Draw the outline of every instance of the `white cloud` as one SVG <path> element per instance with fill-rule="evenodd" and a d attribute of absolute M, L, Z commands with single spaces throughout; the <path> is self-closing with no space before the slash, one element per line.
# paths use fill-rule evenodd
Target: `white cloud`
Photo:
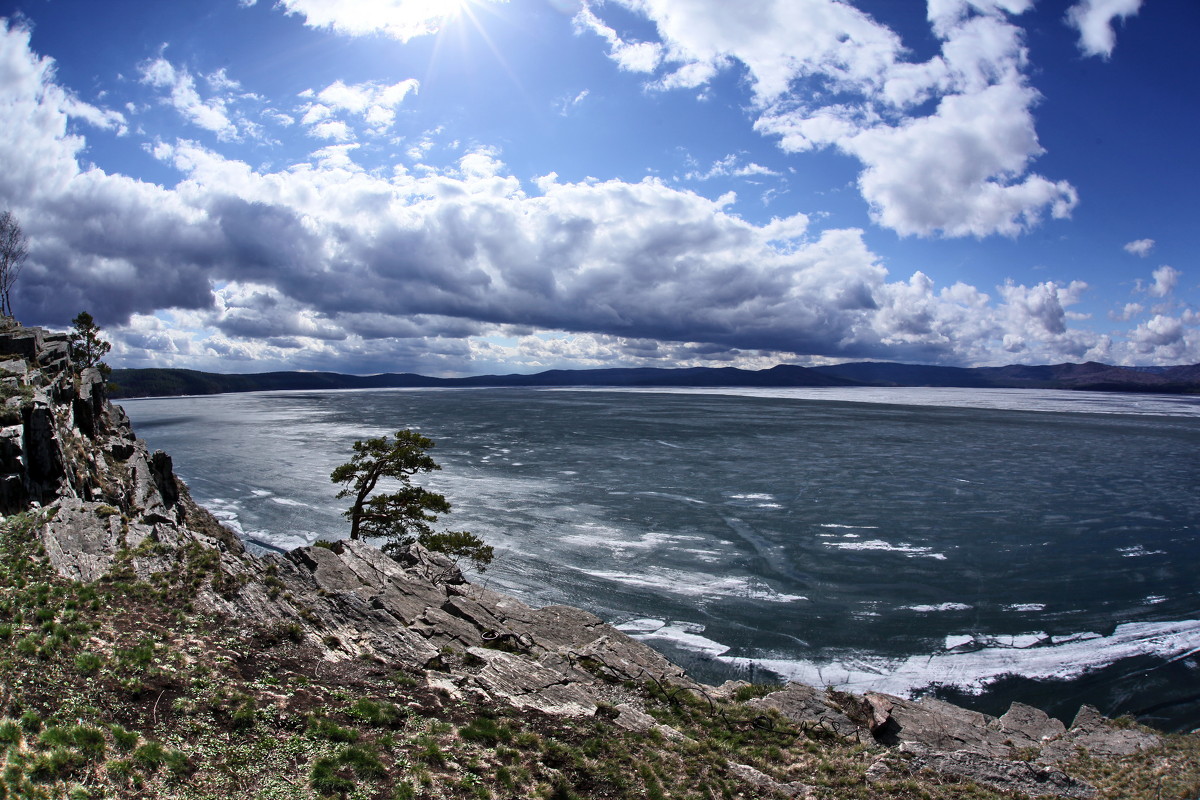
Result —
<path fill-rule="evenodd" d="M 1127 303 L 1120 312 L 1115 312 L 1110 314 L 1111 318 L 1117 321 L 1128 321 L 1141 314 L 1145 311 L 1145 307 L 1137 303 Z"/>
<path fill-rule="evenodd" d="M 446 24 L 464 13 L 470 13 L 470 5 L 484 0 L 278 0 L 278 4 L 288 13 L 302 16 L 309 27 L 328 28 L 342 34 L 356 36 L 380 34 L 405 42 L 414 38 L 435 33 Z M 487 0 L 491 2 L 505 2 L 508 0 Z"/>
<path fill-rule="evenodd" d="M 648 73 L 653 72 L 662 61 L 664 48 L 660 44 L 644 42 L 628 42 L 622 39 L 615 30 L 601 21 L 585 4 L 574 18 L 577 31 L 587 30 L 598 35 L 608 43 L 610 57 L 625 71 Z"/>
<path fill-rule="evenodd" d="M 1177 363 L 1195 353 L 1196 346 L 1200 341 L 1200 337 L 1195 328 L 1187 329 L 1182 318 L 1156 315 L 1149 320 L 1139 325 L 1131 334 L 1130 338 L 1135 351 L 1142 356 L 1150 356 L 1158 363 Z"/>
<path fill-rule="evenodd" d="M 222 140 L 233 140 L 239 137 L 238 129 L 228 114 L 225 101 L 218 97 L 203 100 L 196 89 L 194 77 L 185 69 L 177 68 L 161 56 L 140 66 L 142 81 L 154 87 L 169 90 L 168 102 L 188 120 L 199 127 L 214 133 Z"/>
<path fill-rule="evenodd" d="M 230 79 L 223 69 L 204 77 L 205 82 L 213 95 L 206 98 L 202 97 L 197 87 L 196 79 L 187 68 L 176 66 L 162 55 L 138 65 L 142 83 L 167 92 L 164 102 L 177 110 L 186 120 L 200 128 L 214 133 L 219 141 L 238 141 L 247 137 L 260 138 L 262 134 L 261 127 L 236 111 L 235 104 L 245 101 L 261 101 L 255 94 L 245 92 L 237 81 Z"/>
<path fill-rule="evenodd" d="M 340 120 L 326 120 L 312 126 L 309 131 L 310 135 L 317 138 L 342 142 L 352 141 L 355 137 L 346 123 Z"/>
<path fill-rule="evenodd" d="M 1150 295 L 1154 297 L 1165 297 L 1171 293 L 1175 288 L 1182 273 L 1171 266 L 1163 265 L 1152 272 L 1153 282 L 1147 290 Z"/>
<path fill-rule="evenodd" d="M 780 146 L 791 153 L 832 146 L 860 159 L 864 167 L 858 183 L 876 222 L 902 234 L 964 236 L 1015 235 L 1039 223 L 1044 216 L 1067 217 L 1078 201 L 1075 189 L 1066 181 L 1053 181 L 1028 170 L 1041 153 L 1031 112 L 1039 97 L 1026 80 L 1027 55 L 1021 32 L 1007 17 L 1028 10 L 1029 0 L 934 0 L 929 7 L 930 26 L 943 43 L 941 53 L 925 63 L 909 63 L 898 36 L 857 9 L 836 0 L 759 0 L 737 4 L 716 0 L 616 0 L 654 23 L 661 39 L 659 58 L 640 63 L 640 68 L 659 75 L 650 85 L 660 89 L 700 87 L 734 64 L 745 68 L 754 99 L 759 133 L 779 137 Z M 587 6 L 577 18 L 578 28 L 602 35 L 621 68 L 632 68 L 622 49 L 628 44 Z M 937 100 L 931 114 L 923 105 Z"/>
<path fill-rule="evenodd" d="M 98 129 L 114 131 L 119 137 L 128 134 L 128 125 L 124 115 L 113 110 L 100 108 L 82 101 L 68 93 L 63 109 L 68 116 L 72 118 L 82 119 Z"/>
<path fill-rule="evenodd" d="M 1116 37 L 1113 22 L 1119 18 L 1123 20 L 1137 14 L 1142 4 L 1142 0 L 1080 0 L 1067 11 L 1066 22 L 1079 32 L 1079 48 L 1085 55 L 1109 58 L 1114 50 Z"/>
<path fill-rule="evenodd" d="M 558 103 L 558 111 L 560 115 L 566 116 L 583 104 L 591 92 L 587 89 L 583 89 L 573 97 L 569 96 L 561 99 Z"/>
<path fill-rule="evenodd" d="M 714 163 L 706 172 L 694 171 L 685 174 L 686 179 L 703 181 L 721 177 L 741 177 L 745 178 L 764 177 L 778 177 L 781 173 L 754 162 L 743 162 L 737 154 L 731 154 Z"/>
<path fill-rule="evenodd" d="M 859 157 L 866 167 L 858 183 L 876 222 L 903 234 L 929 235 L 939 231 L 949 236 L 1002 234 L 1015 235 L 1037 224 L 1045 208 L 1056 218 L 1068 216 L 1078 200 L 1075 190 L 1065 181 L 1053 182 L 1035 174 L 1015 182 L 1009 177 L 1025 174 L 1029 161 L 1040 152 L 1029 108 L 1034 92 L 1026 87 L 1011 83 L 992 85 L 976 93 L 951 95 L 941 100 L 936 113 L 895 126 L 876 126 L 843 139 L 839 147 Z"/>
<path fill-rule="evenodd" d="M 331 116 L 340 112 L 346 116 L 361 118 L 372 132 L 377 134 L 386 132 L 394 122 L 396 109 L 408 95 L 418 92 L 419 82 L 414 79 L 406 79 L 390 85 L 372 81 L 356 84 L 347 84 L 340 80 L 336 81 L 318 92 L 307 90 L 300 95 L 311 100 L 300 109 L 302 113 L 301 122 L 306 125 L 317 125 Z"/>
<path fill-rule="evenodd" d="M 804 214 L 756 225 L 730 212 L 728 196 L 715 200 L 653 180 L 563 182 L 549 174 L 525 187 L 492 149 L 470 149 L 452 169 L 368 171 L 356 162 L 357 143 L 330 144 L 298 163 L 258 168 L 193 141 L 156 142 L 151 152 L 181 173 L 175 187 L 158 186 L 79 165 L 86 142 L 68 126 L 72 98 L 53 81 L 53 63 L 30 52 L 28 31 L 4 29 L 0 48 L 0 203 L 12 206 L 31 235 L 31 255 L 13 303 L 26 323 L 64 325 L 83 307 L 121 337 L 122 363 L 135 363 L 135 347 L 150 348 L 138 363 L 218 369 L 283 367 L 363 372 L 392 370 L 475 371 L 506 356 L 508 346 L 487 341 L 499 330 L 518 331 L 523 361 L 581 358 L 604 363 L 757 363 L 822 356 L 955 363 L 1064 360 L 1107 351 L 1117 358 L 1159 361 L 1170 356 L 1200 361 L 1194 316 L 1161 314 L 1116 342 L 1077 328 L 1071 310 L 1087 289 L 1081 282 L 1005 285 L 994 296 L 962 283 L 940 288 L 926 275 L 891 276 L 857 229 L 814 230 Z M 1164 287 L 1174 279 L 1165 271 L 1155 278 Z"/>
<path fill-rule="evenodd" d="M 1123 249 L 1127 252 L 1144 258 L 1149 255 L 1155 244 L 1155 239 L 1146 238 L 1128 242 Z"/>

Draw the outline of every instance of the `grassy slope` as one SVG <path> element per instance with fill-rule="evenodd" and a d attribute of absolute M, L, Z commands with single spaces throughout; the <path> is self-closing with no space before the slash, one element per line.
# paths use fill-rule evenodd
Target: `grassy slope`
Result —
<path fill-rule="evenodd" d="M 605 719 L 564 720 L 451 697 L 374 661 L 323 662 L 286 627 L 248 628 L 200 613 L 188 603 L 197 585 L 208 583 L 234 593 L 209 553 L 199 548 L 173 554 L 177 568 L 144 584 L 120 567 L 108 578 L 90 586 L 62 580 L 43 562 L 35 535 L 35 512 L 0 521 L 0 798 L 371 798 L 720 798 L 773 796 L 748 787 L 730 772 L 730 763 L 749 764 L 779 780 L 810 784 L 820 798 L 1001 798 L 1003 793 L 922 773 L 869 786 L 863 773 L 882 750 L 877 745 L 842 742 L 820 729 L 803 730 L 740 703 L 718 703 L 651 685 L 631 686 L 650 715 L 684 733 L 685 739 L 623 732 Z M 1085 777 L 1104 785 L 1107 798 L 1193 798 L 1200 794 L 1200 747 L 1195 736 L 1175 736 L 1168 750 L 1114 762 L 1084 764 Z M 446 652 L 445 669 L 461 668 L 465 654 Z"/>

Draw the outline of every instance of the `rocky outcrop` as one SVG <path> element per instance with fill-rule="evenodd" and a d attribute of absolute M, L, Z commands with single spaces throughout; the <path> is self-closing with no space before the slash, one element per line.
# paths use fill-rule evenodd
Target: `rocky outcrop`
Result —
<path fill-rule="evenodd" d="M 95 581 L 122 569 L 135 580 L 150 581 L 162 574 L 195 576 L 194 604 L 252 625 L 272 624 L 308 641 L 332 661 L 368 657 L 414 673 L 429 674 L 448 690 L 560 715 L 590 715 L 610 699 L 612 678 L 692 684 L 676 665 L 585 611 L 563 607 L 536 608 L 466 581 L 452 561 L 416 546 L 397 560 L 366 544 L 348 541 L 298 549 L 283 556 L 257 556 L 190 499 L 165 452 L 153 452 L 135 435 L 124 411 L 106 400 L 102 375 L 92 368 L 76 376 L 66 360 L 65 337 L 29 328 L 0 336 L 0 353 L 18 354 L 25 369 L 12 368 L 6 373 L 33 393 L 22 409 L 23 423 L 0 430 L 0 482 L 10 512 L 42 505 L 49 514 L 40 534 L 48 558 L 60 575 L 77 581 Z"/>
<path fill-rule="evenodd" d="M 1097 790 L 1065 772 L 1071 760 L 1083 752 L 1093 757 L 1122 756 L 1161 746 L 1159 736 L 1132 726 L 1119 726 L 1088 705 L 1082 708 L 1070 728 L 1036 708 L 1016 702 L 998 718 L 930 698 L 915 701 L 873 692 L 856 695 L 791 683 L 782 690 L 750 702 L 757 707 L 774 710 L 807 731 L 820 731 L 860 741 L 875 741 L 889 748 L 868 770 L 867 779 L 874 781 L 902 777 L 929 770 L 1036 797 L 1047 795 L 1071 798 L 1094 798 Z"/>
<path fill-rule="evenodd" d="M 561 606 L 538 608 L 469 582 L 450 560 L 417 546 L 394 558 L 362 542 L 344 541 L 300 548 L 284 555 L 257 556 L 192 500 L 165 452 L 152 452 L 137 438 L 123 410 L 106 400 L 102 375 L 95 369 L 72 371 L 64 335 L 19 327 L 0 337 L 0 382 L 12 424 L 0 428 L 0 510 L 6 513 L 42 508 L 44 523 L 39 534 L 48 560 L 63 577 L 84 582 L 119 578 L 152 583 L 166 575 L 189 585 L 194 605 L 251 628 L 266 628 L 313 645 L 329 662 L 366 657 L 412 673 L 453 696 L 482 699 L 563 717 L 602 715 L 625 729 L 681 737 L 639 709 L 626 681 L 688 688 L 702 698 L 727 697 L 734 688 L 697 685 L 667 659 L 584 610 Z M 870 692 L 858 695 L 793 684 L 751 702 L 764 712 L 776 712 L 810 738 L 853 740 L 879 748 L 866 778 L 879 781 L 927 770 L 1033 796 L 1092 797 L 1095 790 L 1063 771 L 1080 751 L 1099 757 L 1121 756 L 1160 745 L 1155 734 L 1117 725 L 1085 705 L 1069 729 L 1037 709 L 1016 703 L 999 719 L 931 699 L 916 701 Z M 778 783 L 753 767 L 734 764 L 734 772 L 747 787 L 798 797 L 810 796 L 809 786 Z"/>

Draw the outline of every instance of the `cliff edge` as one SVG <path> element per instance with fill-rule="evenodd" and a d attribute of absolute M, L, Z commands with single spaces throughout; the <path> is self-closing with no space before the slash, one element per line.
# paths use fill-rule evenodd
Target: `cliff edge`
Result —
<path fill-rule="evenodd" d="M 870 692 L 862 696 L 805 686 L 701 685 L 655 651 L 578 608 L 536 607 L 471 583 L 447 558 L 415 546 L 395 560 L 361 541 L 300 548 L 281 556 L 257 556 L 192 500 L 167 455 L 137 438 L 124 411 L 108 401 L 100 372 L 72 368 L 64 334 L 18 327 L 0 335 L 0 511 L 7 515 L 0 541 L 0 638 L 13 646 L 0 667 L 0 748 L 6 764 L 0 798 L 41 787 L 51 796 L 546 797 L 957 797 L 967 784 L 977 797 L 1125 797 L 1107 792 L 1102 764 L 1121 764 L 1140 781 L 1164 759 L 1196 758 L 1195 737 L 1169 737 L 1105 717 L 1086 705 L 1070 727 L 1020 703 L 998 719 L 934 700 L 913 701 Z M 1200 767 L 1175 771 L 1184 792 L 1200 786 Z"/>

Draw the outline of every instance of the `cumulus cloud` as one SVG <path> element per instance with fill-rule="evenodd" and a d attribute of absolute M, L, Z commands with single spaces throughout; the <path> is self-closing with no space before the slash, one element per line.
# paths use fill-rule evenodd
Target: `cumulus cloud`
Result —
<path fill-rule="evenodd" d="M 1126 303 L 1120 312 L 1111 312 L 1109 317 L 1117 321 L 1128 321 L 1141 314 L 1145 311 L 1145 307 L 1138 303 Z"/>
<path fill-rule="evenodd" d="M 1116 35 L 1113 23 L 1118 19 L 1123 20 L 1137 14 L 1142 4 L 1142 0 L 1080 0 L 1067 11 L 1066 22 L 1079 32 L 1079 48 L 1085 55 L 1109 58 L 1115 47 Z"/>
<path fill-rule="evenodd" d="M 114 363 L 234 370 L 280 367 L 365 372 L 406 369 L 428 372 L 479 372 L 489 364 L 662 363 L 755 365 L 820 356 L 964 363 L 1048 360 L 1100 352 L 1112 342 L 1074 328 L 1071 310 L 1087 290 L 1081 282 L 1005 285 L 993 296 L 963 283 L 939 288 L 926 274 L 892 277 L 857 229 L 814 230 L 808 217 L 796 214 L 757 225 L 734 214 L 726 196 L 714 200 L 655 180 L 562 182 L 550 174 L 526 187 L 490 148 L 469 149 L 449 168 L 368 170 L 356 163 L 357 143 L 329 144 L 301 162 L 273 167 L 253 166 L 194 141 L 156 142 L 151 153 L 182 176 L 172 188 L 80 166 L 85 141 L 70 126 L 73 98 L 54 82 L 53 63 L 30 52 L 28 32 L 6 27 L 0 40 L 0 197 L 27 225 L 32 253 L 13 301 L 24 321 L 62 326 L 84 307 L 119 338 Z M 1162 315 L 1140 328 L 1128 347 L 1150 360 L 1190 351 L 1195 320 Z M 1174 278 L 1164 272 L 1155 279 L 1164 287 Z"/>
<path fill-rule="evenodd" d="M 1152 272 L 1153 281 L 1146 291 L 1153 297 L 1166 297 L 1174 290 L 1182 273 L 1165 264 Z"/>
<path fill-rule="evenodd" d="M 373 134 L 384 134 L 394 124 L 396 109 L 408 95 L 418 92 L 419 82 L 414 79 L 406 79 L 390 85 L 374 82 L 347 84 L 339 80 L 319 91 L 307 90 L 299 95 L 307 100 L 299 110 L 302 124 L 310 126 L 310 133 L 316 137 L 344 141 L 354 138 L 346 119 L 359 118 Z"/>
<path fill-rule="evenodd" d="M 1130 335 L 1131 344 L 1137 354 L 1154 363 L 1169 364 L 1187 360 L 1194 360 L 1197 346 L 1200 345 L 1200 332 L 1196 327 L 1194 318 L 1189 322 L 1182 316 L 1178 317 L 1156 314 L 1149 320 L 1139 325 Z"/>
<path fill-rule="evenodd" d="M 1132 241 L 1126 244 L 1123 249 L 1129 253 L 1143 258 L 1148 256 L 1156 243 L 1154 239 L 1145 238 Z"/>
<path fill-rule="evenodd" d="M 186 119 L 193 124 L 216 135 L 220 141 L 233 141 L 242 138 L 244 133 L 254 128 L 248 123 L 235 121 L 230 109 L 230 99 L 220 93 L 203 99 L 197 88 L 195 77 L 185 68 L 176 66 L 161 55 L 139 66 L 142 83 L 167 91 L 165 102 L 172 106 Z M 229 93 L 241 89 L 237 83 L 229 80 L 222 71 L 208 77 L 207 83 L 212 91 Z"/>
<path fill-rule="evenodd" d="M 777 138 L 788 153 L 832 146 L 858 159 L 864 167 L 858 184 L 876 222 L 902 234 L 962 236 L 1015 235 L 1035 225 L 1046 216 L 1067 217 L 1079 200 L 1073 186 L 1029 172 L 1033 161 L 1042 153 L 1031 113 L 1040 96 L 1026 81 L 1027 55 L 1020 30 L 1008 19 L 1029 9 L 1030 0 L 936 0 L 928 6 L 932 31 L 942 42 L 941 53 L 923 64 L 910 62 L 899 36 L 854 7 L 836 0 L 771 0 L 734 4 L 716 0 L 616 0 L 654 23 L 660 37 L 654 58 L 631 60 L 628 42 L 586 5 L 577 18 L 579 29 L 596 33 L 608 42 L 611 56 L 621 67 L 654 73 L 650 86 L 662 89 L 701 86 L 735 65 L 745 69 L 757 111 L 756 130 Z"/>

